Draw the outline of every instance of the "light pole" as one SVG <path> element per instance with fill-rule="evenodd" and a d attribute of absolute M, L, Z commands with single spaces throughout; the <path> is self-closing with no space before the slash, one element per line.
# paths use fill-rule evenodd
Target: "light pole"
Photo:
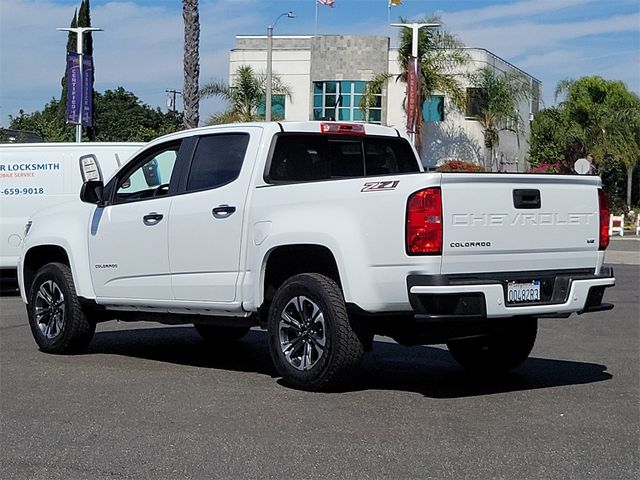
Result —
<path fill-rule="evenodd" d="M 419 29 L 425 27 L 435 28 L 441 25 L 437 23 L 395 23 L 390 25 L 396 27 L 410 28 L 412 31 L 412 43 L 411 56 L 417 59 L 418 55 L 418 51 Z M 415 131 L 410 133 L 411 142 L 415 144 Z M 418 69 L 418 61 L 416 60 L 415 64 L 415 68 Z M 414 71 L 415 77 L 416 79 L 418 71 Z M 408 62 L 408 65 L 411 65 L 411 62 Z M 419 82 L 419 78 L 417 81 Z"/>
<path fill-rule="evenodd" d="M 272 60 L 273 38 L 273 30 L 279 19 L 284 16 L 288 18 L 295 18 L 294 12 L 290 11 L 281 14 L 277 17 L 273 24 L 268 26 L 267 31 L 267 68 L 266 89 L 265 112 L 265 121 L 271 121 L 272 95 Z"/>
<path fill-rule="evenodd" d="M 102 31 L 102 28 L 86 27 L 63 27 L 59 28 L 56 28 L 57 31 L 76 32 L 77 40 L 77 45 L 76 49 L 79 56 L 79 67 L 80 77 L 82 80 L 83 60 L 83 36 L 84 32 Z M 76 126 L 76 142 L 81 144 L 82 138 L 82 107 L 81 107 L 80 121 Z M 82 96 L 83 92 L 82 86 L 79 90 L 80 92 L 80 97 L 79 104 L 82 106 L 83 102 Z"/>

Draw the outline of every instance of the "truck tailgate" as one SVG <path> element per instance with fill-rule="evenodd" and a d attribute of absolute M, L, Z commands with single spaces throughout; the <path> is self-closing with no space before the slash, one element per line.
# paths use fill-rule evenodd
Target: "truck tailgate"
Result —
<path fill-rule="evenodd" d="M 598 189 L 600 182 L 599 177 L 501 174 L 443 174 L 441 182 L 443 213 L 443 237 L 442 274 L 493 272 L 557 270 L 589 268 L 596 268 L 598 262 L 599 222 Z"/>

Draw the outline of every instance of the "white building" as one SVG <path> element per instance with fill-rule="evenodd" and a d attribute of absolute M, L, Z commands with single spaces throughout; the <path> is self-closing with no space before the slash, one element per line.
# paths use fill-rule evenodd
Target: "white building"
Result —
<path fill-rule="evenodd" d="M 384 36 L 273 36 L 272 69 L 291 90 L 292 98 L 274 95 L 273 115 L 288 120 L 295 121 L 323 119 L 366 121 L 359 107 L 359 101 L 367 83 L 380 73 L 399 74 L 398 50 L 390 47 L 390 39 Z M 435 95 L 423 107 L 423 115 L 426 121 L 422 141 L 422 161 L 427 168 L 433 168 L 447 160 L 462 160 L 482 164 L 494 171 L 526 171 L 529 145 L 529 120 L 538 110 L 540 81 L 484 49 L 468 48 L 470 61 L 464 71 L 456 72 L 470 95 L 474 92 L 465 75 L 487 65 L 499 73 L 515 69 L 530 81 L 533 93 L 532 100 L 521 103 L 519 111 L 524 127 L 516 132 L 504 130 L 500 132 L 499 145 L 494 150 L 494 157 L 489 161 L 480 124 L 472 115 L 472 106 L 465 112 L 457 111 L 444 95 Z M 407 123 L 403 107 L 406 84 L 392 79 L 382 95 L 378 106 L 370 109 L 368 121 L 403 129 Z M 249 65 L 257 72 L 266 72 L 266 36 L 243 36 L 236 36 L 236 47 L 231 50 L 229 72 L 231 86 L 239 66 Z"/>

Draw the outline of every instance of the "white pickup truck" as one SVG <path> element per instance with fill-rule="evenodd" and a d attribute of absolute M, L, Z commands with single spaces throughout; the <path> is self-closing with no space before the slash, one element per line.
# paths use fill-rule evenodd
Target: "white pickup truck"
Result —
<path fill-rule="evenodd" d="M 404 345 L 446 343 L 454 358 L 464 367 L 485 373 L 513 369 L 527 359 L 536 338 L 537 319 L 606 310 L 614 306 L 602 302 L 604 290 L 615 283 L 612 271 L 602 266 L 608 241 L 608 206 L 598 177 L 501 174 L 459 174 L 425 173 L 409 140 L 395 129 L 381 126 L 330 122 L 273 123 L 216 126 L 181 132 L 157 139 L 140 151 L 104 186 L 101 180 L 84 183 L 80 200 L 36 213 L 29 222 L 18 269 L 22 297 L 27 306 L 32 333 L 41 350 L 53 353 L 75 353 L 90 344 L 97 322 L 111 319 L 156 321 L 169 324 L 190 323 L 210 342 L 238 340 L 253 326 L 266 328 L 271 355 L 277 370 L 291 386 L 313 390 L 329 389 L 348 379 L 376 334 L 389 336 Z"/>

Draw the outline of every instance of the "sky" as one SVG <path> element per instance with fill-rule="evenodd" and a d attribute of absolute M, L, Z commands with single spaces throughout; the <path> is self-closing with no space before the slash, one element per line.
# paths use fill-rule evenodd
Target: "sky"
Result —
<path fill-rule="evenodd" d="M 556 104 L 554 93 L 558 81 L 596 74 L 608 80 L 623 80 L 630 90 L 640 94 L 640 0 L 404 0 L 401 6 L 388 8 L 388 0 L 334 0 L 334 9 L 321 5 L 316 8 L 315 0 L 201 0 L 199 4 L 201 29 L 200 48 L 200 84 L 215 80 L 228 80 L 229 51 L 234 47 L 236 35 L 262 35 L 281 13 L 293 10 L 295 19 L 279 18 L 274 35 L 342 34 L 347 35 L 387 35 L 397 45 L 398 29 L 388 26 L 388 18 L 395 23 L 402 17 L 412 22 L 438 13 L 445 29 L 454 34 L 469 47 L 485 48 L 542 81 L 544 107 Z M 182 90 L 183 78 L 182 61 L 183 27 L 181 2 L 174 0 L 141 0 L 125 1 L 91 0 L 92 26 L 105 30 L 94 34 L 95 89 L 101 91 L 121 86 L 137 95 L 145 104 L 167 110 L 167 89 Z M 49 101 L 60 96 L 60 82 L 65 66 L 66 33 L 57 32 L 55 27 L 67 27 L 82 0 L 1 0 L 0 5 L 0 126 L 9 126 L 9 115 L 16 117 L 21 109 L 28 113 L 41 109 Z M 203 99 L 200 105 L 201 122 L 224 107 L 224 103 L 215 99 Z"/>

